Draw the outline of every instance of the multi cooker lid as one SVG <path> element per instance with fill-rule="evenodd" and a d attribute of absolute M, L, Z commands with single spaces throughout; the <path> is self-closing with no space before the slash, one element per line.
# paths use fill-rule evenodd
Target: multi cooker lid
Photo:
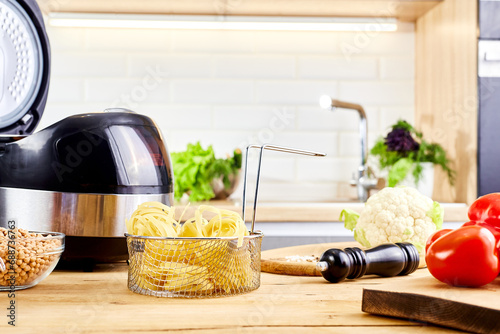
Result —
<path fill-rule="evenodd" d="M 49 57 L 50 53 L 48 40 L 40 10 L 34 0 L 0 0 L 0 133 L 9 135 L 28 134 L 33 132 L 39 122 L 45 106 L 48 91 L 50 67 Z"/>

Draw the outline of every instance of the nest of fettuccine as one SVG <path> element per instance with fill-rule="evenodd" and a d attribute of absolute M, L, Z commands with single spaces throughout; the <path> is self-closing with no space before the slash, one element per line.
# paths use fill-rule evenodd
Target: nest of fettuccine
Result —
<path fill-rule="evenodd" d="M 260 285 L 260 246 L 262 234 L 250 235 L 242 219 L 238 213 L 228 210 L 221 210 L 211 206 L 203 205 L 196 210 L 195 215 L 183 224 L 176 220 L 174 208 L 155 202 L 148 202 L 139 206 L 127 222 L 129 257 L 129 288 L 134 292 L 159 296 L 201 297 L 231 295 L 254 290 Z M 210 220 L 202 217 L 205 212 L 211 212 L 213 216 Z"/>

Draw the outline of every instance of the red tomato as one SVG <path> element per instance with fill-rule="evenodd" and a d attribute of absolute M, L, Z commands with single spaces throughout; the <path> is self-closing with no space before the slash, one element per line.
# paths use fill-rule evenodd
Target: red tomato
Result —
<path fill-rule="evenodd" d="M 462 227 L 465 226 L 474 226 L 474 225 L 483 227 L 489 229 L 495 237 L 496 241 L 496 248 L 500 248 L 500 232 L 500 228 L 497 228 L 487 223 L 472 221 L 470 221 L 463 224 Z M 499 250 L 499 256 L 500 254 L 500 250 Z"/>
<path fill-rule="evenodd" d="M 475 201 L 471 205 L 468 212 L 469 220 L 477 222 L 483 222 L 493 226 L 500 229 L 500 193 L 491 193 L 480 197 Z"/>
<path fill-rule="evenodd" d="M 489 229 L 479 226 L 465 226 L 444 234 L 431 243 L 426 252 L 426 262 L 429 270 L 432 275 L 439 280 L 450 285 L 457 286 L 477 287 L 490 283 L 498 276 L 500 269 L 495 237 Z"/>
<path fill-rule="evenodd" d="M 441 229 L 432 234 L 428 239 L 426 243 L 426 253 L 430 245 L 440 237 L 445 234 L 453 230 L 451 229 Z"/>

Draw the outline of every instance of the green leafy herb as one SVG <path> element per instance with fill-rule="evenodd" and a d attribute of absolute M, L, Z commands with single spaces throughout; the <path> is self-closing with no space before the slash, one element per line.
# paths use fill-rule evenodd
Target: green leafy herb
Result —
<path fill-rule="evenodd" d="M 173 167 L 175 186 L 175 199 L 179 200 L 184 193 L 190 193 L 190 201 L 198 201 L 209 200 L 215 196 L 211 184 L 212 180 L 218 177 L 222 177 L 226 188 L 230 188 L 230 183 L 229 176 L 235 173 L 241 168 L 242 158 L 241 150 L 237 149 L 233 152 L 233 156 L 226 159 L 217 159 L 211 145 L 205 150 L 198 141 L 196 144 L 188 144 L 186 151 L 180 152 L 175 152 L 171 154 Z"/>
<path fill-rule="evenodd" d="M 396 161 L 392 167 L 389 171 L 388 176 L 388 187 L 392 187 L 396 186 L 399 182 L 403 181 L 407 175 L 411 170 L 413 166 L 413 161 L 409 158 L 402 158 L 397 161 Z"/>
<path fill-rule="evenodd" d="M 416 183 L 421 180 L 423 168 L 422 163 L 429 162 L 441 167 L 447 174 L 450 184 L 454 185 L 455 171 L 450 167 L 451 163 L 443 147 L 436 143 L 430 143 L 423 139 L 423 134 L 415 129 L 412 125 L 403 120 L 399 120 L 392 128 L 387 137 L 378 139 L 369 154 L 377 157 L 381 169 L 388 169 L 388 185 L 393 187 L 403 180 L 411 170 Z"/>

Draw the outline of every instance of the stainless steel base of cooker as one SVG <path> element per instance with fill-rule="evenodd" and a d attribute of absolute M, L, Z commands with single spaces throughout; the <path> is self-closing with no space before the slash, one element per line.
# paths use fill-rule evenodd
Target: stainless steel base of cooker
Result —
<path fill-rule="evenodd" d="M 98 194 L 66 193 L 25 189 L 0 187 L 0 226 L 7 227 L 8 220 L 15 219 L 17 227 L 25 229 L 62 232 L 68 236 L 95 237 L 123 237 L 126 232 L 125 222 L 131 215 L 138 205 L 148 201 L 158 201 L 168 205 L 173 205 L 173 193 L 161 194 Z"/>

